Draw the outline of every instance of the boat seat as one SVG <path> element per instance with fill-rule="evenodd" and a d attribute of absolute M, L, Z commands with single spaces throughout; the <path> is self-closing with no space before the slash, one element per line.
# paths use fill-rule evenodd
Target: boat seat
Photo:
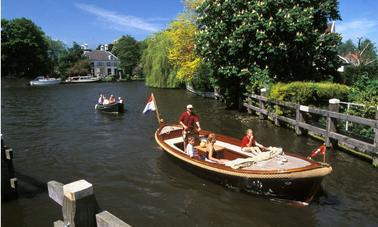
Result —
<path fill-rule="evenodd" d="M 225 148 L 233 151 L 250 157 L 254 157 L 254 155 L 253 154 L 248 152 L 244 152 L 242 151 L 240 146 L 235 145 L 227 143 L 225 143 L 221 141 L 216 141 L 216 143 L 215 144 Z"/>

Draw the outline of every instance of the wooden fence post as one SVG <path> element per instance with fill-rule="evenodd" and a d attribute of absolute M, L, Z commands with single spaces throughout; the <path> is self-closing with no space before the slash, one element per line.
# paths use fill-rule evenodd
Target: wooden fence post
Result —
<path fill-rule="evenodd" d="M 1 138 L 1 200 L 4 201 L 15 199 L 18 197 L 17 188 L 17 178 L 15 177 L 15 173 L 13 163 L 13 149 L 5 146 L 2 136 Z"/>
<path fill-rule="evenodd" d="M 308 111 L 308 107 L 306 106 L 296 105 L 296 120 L 295 131 L 297 135 L 302 135 L 307 134 L 307 130 L 303 129 L 300 126 L 299 128 L 299 123 L 301 122 L 305 123 L 304 118 L 302 113 L 301 110 L 306 110 L 307 107 L 307 113 Z"/>
<path fill-rule="evenodd" d="M 266 92 L 267 92 L 266 88 L 262 88 L 261 90 L 260 88 L 260 95 L 264 97 L 266 97 Z M 265 108 L 264 103 L 263 101 L 259 99 L 259 108 L 262 110 L 266 109 Z M 267 116 L 266 116 L 260 112 L 259 114 L 259 118 L 260 120 L 264 120 L 267 119 Z"/>
<path fill-rule="evenodd" d="M 378 167 L 378 128 L 376 127 L 374 128 L 375 134 L 374 143 L 376 150 L 376 155 L 373 155 L 372 157 L 373 161 L 372 159 L 372 164 L 376 167 Z M 375 120 L 377 120 L 378 122 L 378 106 L 376 112 L 375 116 Z"/>
<path fill-rule="evenodd" d="M 337 120 L 333 118 L 328 115 L 327 117 L 326 124 L 326 129 L 327 133 L 326 134 L 325 143 L 327 147 L 331 147 L 336 148 L 338 144 L 338 141 L 329 137 L 329 133 L 332 132 L 337 132 Z M 328 106 L 329 111 L 338 112 L 339 112 L 339 110 L 340 100 L 336 99 L 330 99 L 329 102 L 329 108 Z"/>

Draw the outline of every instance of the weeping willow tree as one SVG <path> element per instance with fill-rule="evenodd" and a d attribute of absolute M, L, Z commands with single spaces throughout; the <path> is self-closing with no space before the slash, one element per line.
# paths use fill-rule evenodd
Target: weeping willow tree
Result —
<path fill-rule="evenodd" d="M 150 87 L 167 88 L 175 88 L 179 86 L 180 82 L 176 78 L 176 71 L 173 66 L 169 62 L 168 56 L 171 42 L 165 31 L 154 34 L 151 38 L 150 36 L 146 41 L 148 47 L 143 51 L 142 60 L 143 70 L 145 77 L 145 84 Z"/>

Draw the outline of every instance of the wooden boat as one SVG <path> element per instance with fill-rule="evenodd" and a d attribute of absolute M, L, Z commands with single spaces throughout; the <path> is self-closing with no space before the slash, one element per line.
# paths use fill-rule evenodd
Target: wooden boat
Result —
<path fill-rule="evenodd" d="M 95 109 L 102 112 L 110 113 L 114 113 L 118 114 L 119 113 L 123 113 L 124 111 L 124 104 L 119 102 L 115 102 L 117 103 L 105 104 L 97 104 L 95 105 Z"/>
<path fill-rule="evenodd" d="M 331 166 L 325 163 L 317 162 L 293 153 L 284 153 L 264 161 L 254 163 L 250 163 L 241 168 L 235 169 L 225 165 L 212 162 L 211 160 L 201 158 L 201 155 L 191 158 L 185 153 L 183 148 L 182 127 L 178 125 L 162 124 L 155 134 L 155 140 L 164 151 L 181 164 L 193 172 L 226 186 L 239 188 L 239 189 L 259 195 L 288 200 L 305 205 L 309 204 L 320 189 L 322 180 L 326 175 L 330 174 L 332 170 Z M 241 141 L 232 137 L 216 134 L 217 141 L 215 144 L 219 158 L 233 160 L 248 159 L 254 156 L 250 153 L 242 152 L 239 146 Z M 200 140 L 205 139 L 210 132 L 202 129 L 199 134 Z M 203 154 L 204 150 L 200 146 L 196 146 L 198 154 Z"/>
<path fill-rule="evenodd" d="M 86 76 L 77 76 L 73 77 L 68 77 L 65 81 L 65 83 L 84 83 L 97 82 L 101 80 L 101 78 L 100 77 Z"/>
<path fill-rule="evenodd" d="M 61 79 L 59 78 L 50 78 L 42 76 L 38 76 L 33 80 L 29 82 L 30 84 L 30 86 L 44 86 L 60 84 L 61 83 Z"/>

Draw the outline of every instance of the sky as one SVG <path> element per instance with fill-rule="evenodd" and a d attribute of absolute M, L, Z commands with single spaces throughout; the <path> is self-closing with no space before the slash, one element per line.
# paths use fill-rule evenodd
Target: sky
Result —
<path fill-rule="evenodd" d="M 165 28 L 170 21 L 183 11 L 182 0 L 91 0 L 1 0 L 1 18 L 10 19 L 24 17 L 30 19 L 41 28 L 49 36 L 54 39 L 62 41 L 70 47 L 74 41 L 80 44 L 87 43 L 89 47 L 94 48 L 101 44 L 110 43 L 123 35 L 130 35 L 134 37 L 138 40 L 142 40 L 154 33 Z M 368 38 L 378 45 L 378 0 L 339 0 L 339 9 L 342 19 L 341 21 L 336 21 L 336 32 L 341 33 L 344 41 L 351 39 L 356 42 L 358 37 Z"/>

